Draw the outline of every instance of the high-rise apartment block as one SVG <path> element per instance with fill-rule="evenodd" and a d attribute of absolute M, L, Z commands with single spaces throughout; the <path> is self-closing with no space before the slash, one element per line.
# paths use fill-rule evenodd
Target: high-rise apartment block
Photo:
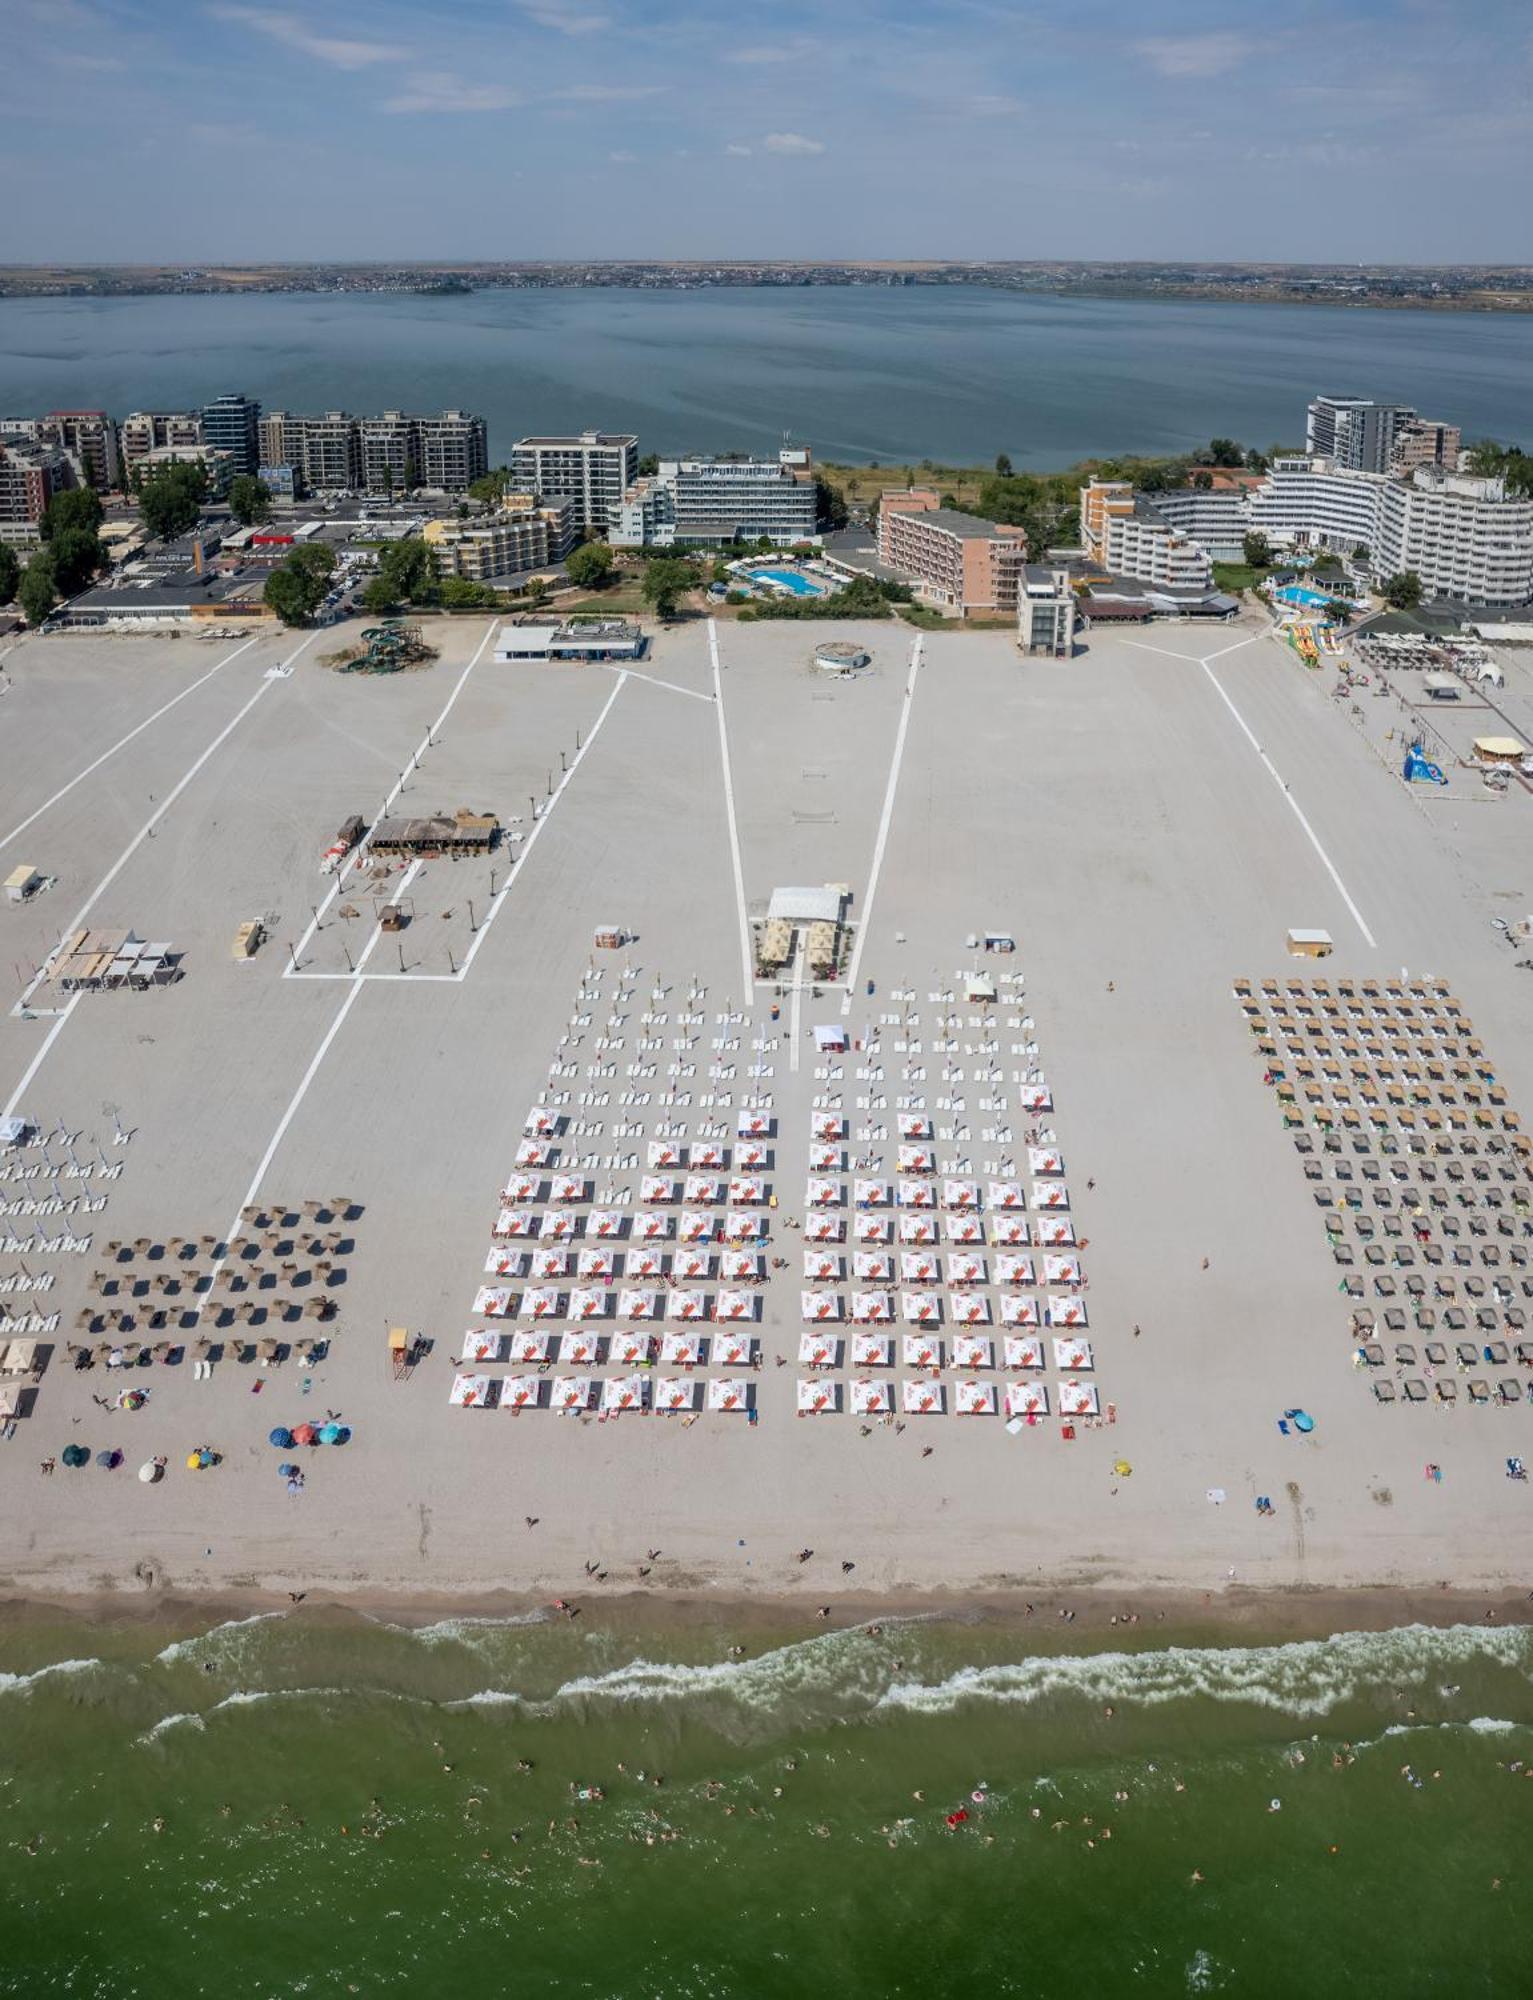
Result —
<path fill-rule="evenodd" d="M 0 541 L 23 544 L 36 540 L 41 519 L 54 494 L 74 487 L 77 481 L 74 463 L 69 453 L 59 444 L 42 442 L 12 442 L 0 444 Z"/>
<path fill-rule="evenodd" d="M 699 457 L 661 461 L 655 474 L 632 482 L 613 515 L 609 532 L 615 545 L 725 544 L 764 537 L 783 544 L 813 540 L 816 533 L 817 498 L 807 453 L 794 453 L 791 460 L 756 460 L 740 457 Z"/>
<path fill-rule="evenodd" d="M 487 431 L 484 418 L 451 409 L 435 415 L 418 415 L 395 411 L 359 418 L 340 410 L 309 417 L 282 411 L 269 412 L 259 423 L 259 456 L 261 465 L 293 467 L 308 488 L 323 491 L 365 490 L 371 493 L 402 493 L 418 487 L 460 493 L 488 471 Z"/>
<path fill-rule="evenodd" d="M 227 453 L 234 474 L 253 474 L 261 462 L 260 445 L 261 405 L 241 394 L 226 393 L 204 407 L 201 413 L 204 442 Z"/>
<path fill-rule="evenodd" d="M 193 447 L 204 443 L 201 413 L 193 411 L 177 412 L 134 412 L 123 421 L 120 431 L 121 456 L 124 468 L 130 473 L 151 451 Z"/>
<path fill-rule="evenodd" d="M 1404 406 L 1377 402 L 1371 399 L 1320 395 L 1308 407 L 1306 429 L 1306 456 L 1326 458 L 1347 469 L 1371 472 L 1387 472 L 1399 431 L 1418 417 L 1414 409 Z"/>
<path fill-rule="evenodd" d="M 575 436 L 524 437 L 517 442 L 510 459 L 513 484 L 549 499 L 569 499 L 574 503 L 576 523 L 582 535 L 603 536 L 609 532 L 626 492 L 638 477 L 638 436 L 590 431 Z"/>

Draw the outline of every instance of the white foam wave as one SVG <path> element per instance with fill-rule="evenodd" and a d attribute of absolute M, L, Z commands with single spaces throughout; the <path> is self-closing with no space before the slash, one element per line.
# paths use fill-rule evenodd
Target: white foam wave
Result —
<path fill-rule="evenodd" d="M 157 1664 L 170 1665 L 188 1658 L 194 1658 L 207 1651 L 218 1650 L 227 1643 L 228 1635 L 283 1617 L 284 1613 L 268 1611 L 221 1623 L 204 1632 L 170 1643 L 155 1656 Z"/>
<path fill-rule="evenodd" d="M 80 1673 L 99 1667 L 104 1663 L 94 1658 L 66 1660 L 48 1663 L 26 1674 L 0 1672 L 0 1694 L 18 1694 L 28 1692 L 39 1683 L 52 1676 Z"/>
<path fill-rule="evenodd" d="M 1493 1734 L 1510 1732 L 1525 1725 L 1506 1718 L 1479 1716 L 1469 1719 L 1463 1726 L 1476 1733 Z"/>
<path fill-rule="evenodd" d="M 437 1646 L 455 1643 L 474 1644 L 476 1640 L 499 1631 L 544 1624 L 550 1620 L 550 1611 L 542 1608 L 525 1613 L 502 1616 L 469 1616 L 451 1617 L 423 1626 L 411 1626 L 379 1620 L 384 1629 L 407 1636 L 429 1646 Z"/>
<path fill-rule="evenodd" d="M 1460 1626 L 1437 1628 L 1415 1625 L 1377 1633 L 1344 1633 L 1325 1639 L 1254 1648 L 1184 1648 L 1035 1658 L 983 1668 L 965 1668 L 934 1685 L 906 1682 L 888 1688 L 886 1706 L 927 1714 L 948 1713 L 967 1700 L 1025 1706 L 1058 1697 L 1153 1706 L 1190 1698 L 1244 1703 L 1301 1716 L 1323 1716 L 1370 1685 L 1420 1681 L 1448 1666 L 1502 1666 L 1533 1680 L 1533 1642 L 1523 1630 Z"/>
<path fill-rule="evenodd" d="M 199 1731 L 205 1728 L 202 1716 L 194 1712 L 177 1712 L 162 1717 L 135 1741 L 137 1746 L 144 1746 L 156 1741 L 172 1729 L 185 1725 Z"/>

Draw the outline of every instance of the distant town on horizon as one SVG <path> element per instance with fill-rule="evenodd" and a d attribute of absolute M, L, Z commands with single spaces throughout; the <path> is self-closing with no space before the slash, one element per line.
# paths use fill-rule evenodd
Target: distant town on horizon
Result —
<path fill-rule="evenodd" d="M 608 287 L 665 290 L 734 287 L 970 285 L 1059 295 L 1180 298 L 1273 303 L 1311 303 L 1485 311 L 1533 309 L 1533 264 L 1379 264 L 1122 260 L 948 260 L 913 258 L 845 260 L 776 259 L 416 260 L 122 264 L 0 264 L 0 297 L 375 291 L 453 293 L 492 288 Z"/>

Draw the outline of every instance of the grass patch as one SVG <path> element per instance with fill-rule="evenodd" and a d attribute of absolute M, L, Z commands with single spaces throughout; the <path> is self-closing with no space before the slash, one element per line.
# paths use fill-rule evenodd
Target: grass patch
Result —
<path fill-rule="evenodd" d="M 961 467 L 930 464 L 882 464 L 876 467 L 853 466 L 822 462 L 819 469 L 828 481 L 842 491 L 849 503 L 869 504 L 888 488 L 900 489 L 910 485 L 932 486 L 941 494 L 951 494 L 961 510 L 975 511 L 982 486 L 995 477 L 993 466 Z"/>
<path fill-rule="evenodd" d="M 1244 563 L 1216 562 L 1212 565 L 1215 588 L 1232 595 L 1249 590 L 1254 591 L 1263 579 L 1272 574 L 1275 565 L 1255 566 Z"/>
<path fill-rule="evenodd" d="M 903 604 L 896 607 L 898 616 L 911 625 L 923 630 L 964 630 L 966 621 L 947 618 L 928 606 L 917 604 Z"/>

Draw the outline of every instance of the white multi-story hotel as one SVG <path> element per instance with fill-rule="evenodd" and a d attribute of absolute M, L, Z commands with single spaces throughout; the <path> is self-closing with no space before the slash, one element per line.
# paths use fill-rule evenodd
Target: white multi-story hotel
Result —
<path fill-rule="evenodd" d="M 512 451 L 511 470 L 516 486 L 552 500 L 572 500 L 577 528 L 584 535 L 606 536 L 626 492 L 638 476 L 638 436 L 592 431 L 575 436 L 531 436 L 520 439 Z"/>
<path fill-rule="evenodd" d="M 1294 548 L 1325 547 L 1348 555 L 1358 546 L 1366 547 L 1375 576 L 1411 571 L 1420 577 L 1426 597 L 1489 605 L 1521 605 L 1533 598 L 1533 501 L 1509 494 L 1501 481 L 1420 467 L 1407 479 L 1349 469 L 1323 459 L 1285 458 L 1274 461 L 1267 481 L 1250 494 L 1250 523 L 1275 545 Z"/>
<path fill-rule="evenodd" d="M 1091 558 L 1112 573 L 1170 590 L 1205 591 L 1212 587 L 1212 565 L 1205 549 L 1158 510 L 1158 496 L 1136 493 L 1128 482 L 1094 480 L 1080 493 L 1082 542 Z"/>
<path fill-rule="evenodd" d="M 774 462 L 739 458 L 694 458 L 661 462 L 655 476 L 631 483 L 611 517 L 611 541 L 618 546 L 670 545 L 678 542 L 723 544 L 764 537 L 786 545 L 815 538 L 817 498 L 812 477 L 806 476 L 807 454 L 797 453 Z"/>

